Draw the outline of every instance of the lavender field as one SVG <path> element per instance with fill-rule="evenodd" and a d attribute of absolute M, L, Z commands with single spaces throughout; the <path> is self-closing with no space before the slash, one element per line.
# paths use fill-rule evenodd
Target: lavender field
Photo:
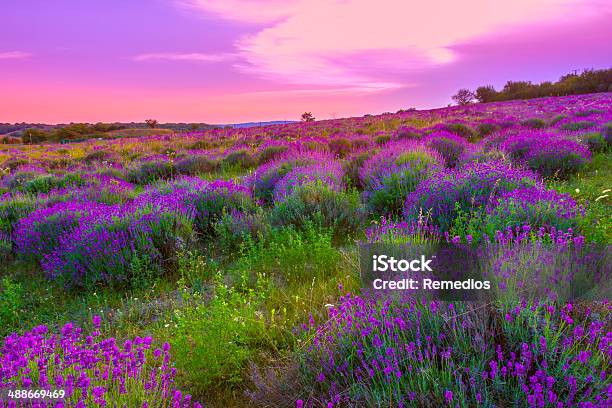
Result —
<path fill-rule="evenodd" d="M 485 272 L 497 276 L 508 290 L 533 286 L 532 277 L 550 270 L 556 286 L 568 276 L 559 274 L 559 258 L 592 245 L 605 248 L 612 243 L 612 92 L 476 104 L 421 111 L 410 110 L 380 115 L 235 129 L 222 129 L 64 144 L 0 145 L 0 392 L 17 389 L 64 390 L 65 396 L 27 404 L 44 407 L 366 407 L 612 407 L 612 306 L 606 298 L 565 300 L 552 297 L 500 296 L 490 303 L 426 300 L 417 297 L 381 298 L 362 290 L 358 256 L 362 244 L 445 243 L 490 251 L 496 255 Z M 610 285 L 606 274 L 597 286 Z"/>

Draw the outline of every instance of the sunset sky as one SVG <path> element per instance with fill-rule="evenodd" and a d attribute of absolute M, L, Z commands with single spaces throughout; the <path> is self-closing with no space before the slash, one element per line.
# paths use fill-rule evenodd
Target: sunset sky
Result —
<path fill-rule="evenodd" d="M 415 107 L 422 108 L 445 106 L 457 88 L 491 84 L 499 88 L 508 80 L 556 80 L 565 73 L 586 68 L 604 68 L 612 66 L 612 3 L 608 0 L 286 0 L 6 0 L 0 2 L 0 122 L 142 121 L 150 116 L 161 121 L 224 123 L 267 120 L 296 120 L 303 111 L 312 111 L 317 118 L 353 116 Z"/>

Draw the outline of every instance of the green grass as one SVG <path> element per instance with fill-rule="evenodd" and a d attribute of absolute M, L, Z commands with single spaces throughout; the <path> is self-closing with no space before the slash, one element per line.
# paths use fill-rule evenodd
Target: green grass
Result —
<path fill-rule="evenodd" d="M 570 194 L 577 202 L 585 207 L 585 214 L 579 221 L 580 232 L 591 242 L 608 243 L 612 242 L 612 152 L 594 154 L 591 161 L 581 173 L 571 177 L 568 181 L 551 183 L 551 186 L 559 191 Z"/>

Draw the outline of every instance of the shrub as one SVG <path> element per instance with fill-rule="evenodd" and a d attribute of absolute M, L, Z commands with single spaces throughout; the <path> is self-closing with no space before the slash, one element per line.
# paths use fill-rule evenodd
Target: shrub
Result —
<path fill-rule="evenodd" d="M 447 167 L 453 168 L 457 165 L 461 156 L 469 145 L 463 138 L 459 137 L 454 134 L 446 132 L 442 132 L 438 133 L 433 133 L 428 136 L 425 141 L 426 145 L 440 154 L 444 160 Z"/>
<path fill-rule="evenodd" d="M 595 109 L 588 109 L 586 110 L 578 111 L 574 112 L 574 116 L 577 117 L 587 117 L 596 114 L 604 113 L 604 111 L 603 110 Z"/>
<path fill-rule="evenodd" d="M 375 143 L 380 146 L 381 146 L 385 144 L 391 140 L 391 136 L 389 135 L 380 135 L 375 138 Z"/>
<path fill-rule="evenodd" d="M 301 230 L 311 223 L 324 228 L 332 229 L 336 238 L 344 240 L 355 233 L 362 226 L 364 215 L 361 206 L 358 192 L 350 192 L 338 191 L 320 181 L 303 185 L 297 188 L 281 203 L 277 203 L 270 214 L 270 218 L 273 225 L 282 226 L 293 226 Z"/>
<path fill-rule="evenodd" d="M 417 140 L 422 137 L 417 129 L 409 126 L 401 126 L 393 132 L 393 139 L 398 140 Z"/>
<path fill-rule="evenodd" d="M 477 131 L 481 138 L 489 135 L 496 131 L 500 130 L 502 128 L 497 123 L 489 122 L 481 122 L 483 123 L 479 123 L 477 127 Z"/>
<path fill-rule="evenodd" d="M 565 178 L 581 169 L 591 156 L 587 148 L 577 141 L 566 139 L 559 135 L 547 133 L 522 133 L 508 138 L 502 143 L 501 148 L 508 153 L 517 163 L 526 165 L 531 169 L 536 171 L 545 177 L 557 176 L 561 178 Z"/>
<path fill-rule="evenodd" d="M 542 129 L 546 127 L 546 123 L 543 119 L 539 118 L 532 118 L 521 121 L 521 125 L 527 127 L 534 129 Z"/>
<path fill-rule="evenodd" d="M 69 187 L 83 186 L 87 183 L 84 178 L 78 173 L 70 173 L 63 176 L 45 175 L 39 176 L 27 181 L 23 184 L 22 189 L 25 192 L 33 194 L 41 194 L 48 193 L 54 189 L 61 189 Z"/>
<path fill-rule="evenodd" d="M 245 149 L 241 149 L 228 153 L 221 161 L 221 165 L 225 167 L 229 167 L 248 168 L 254 165 L 255 161 L 248 151 Z"/>
<path fill-rule="evenodd" d="M 93 181 L 84 191 L 84 197 L 80 198 L 78 193 L 74 193 L 74 197 L 83 201 L 87 200 L 109 205 L 125 203 L 133 199 L 136 194 L 133 185 L 119 178 L 105 175 L 98 175 Z"/>
<path fill-rule="evenodd" d="M 204 174 L 212 172 L 217 168 L 217 162 L 207 156 L 201 155 L 192 155 L 180 160 L 175 163 L 175 169 L 178 174 L 184 175 L 188 175 L 192 176 Z"/>
<path fill-rule="evenodd" d="M 0 262 L 8 264 L 8 262 L 12 260 L 13 244 L 10 235 L 0 230 Z"/>
<path fill-rule="evenodd" d="M 41 173 L 33 171 L 18 171 L 5 178 L 4 183 L 9 190 L 22 190 L 23 186 L 28 182 L 38 177 L 41 177 Z"/>
<path fill-rule="evenodd" d="M 220 220 L 215 224 L 214 229 L 222 248 L 228 253 L 238 250 L 247 241 L 256 241 L 267 238 L 271 232 L 271 227 L 265 213 L 260 209 L 252 213 L 246 213 L 234 210 L 231 210 L 227 213 L 223 214 Z"/>
<path fill-rule="evenodd" d="M 94 331 L 86 337 L 84 331 L 70 323 L 63 326 L 59 334 L 52 333 L 47 326 L 39 326 L 21 335 L 14 333 L 4 339 L 0 352 L 3 357 L 3 369 L 0 373 L 0 388 L 63 390 L 62 404 L 73 407 L 102 406 L 110 405 L 136 407 L 173 406 L 201 408 L 199 403 L 191 404 L 191 397 L 180 392 L 174 385 L 175 370 L 170 357 L 170 346 L 166 342 L 161 349 L 153 348 L 154 341 L 151 337 L 136 337 L 120 345 L 114 337 L 104 338 L 99 330 L 100 318 L 94 315 L 93 321 Z"/>
<path fill-rule="evenodd" d="M 11 236 L 18 220 L 36 209 L 39 205 L 38 201 L 32 196 L 19 193 L 14 195 L 6 197 L 0 201 L 0 232 L 4 232 L 7 236 Z"/>
<path fill-rule="evenodd" d="M 603 134 L 606 141 L 608 145 L 612 145 L 612 122 L 609 122 L 605 124 L 603 128 Z"/>
<path fill-rule="evenodd" d="M 230 181 L 217 180 L 200 187 L 190 189 L 185 199 L 188 204 L 194 208 L 194 224 L 197 230 L 202 234 L 209 235 L 214 233 L 214 224 L 220 219 L 223 214 L 232 210 L 249 212 L 253 210 L 254 204 L 249 189 L 243 186 L 238 185 Z"/>
<path fill-rule="evenodd" d="M 285 145 L 271 145 L 266 147 L 259 153 L 258 164 L 262 164 L 267 163 L 282 156 L 282 155 L 288 151 L 289 147 Z"/>
<path fill-rule="evenodd" d="M 478 135 L 476 131 L 469 126 L 465 124 L 461 123 L 451 123 L 445 125 L 446 130 L 450 132 L 454 133 L 466 139 L 471 142 L 478 140 Z"/>
<path fill-rule="evenodd" d="M 345 138 L 336 138 L 332 139 L 328 142 L 328 146 L 331 153 L 340 158 L 344 158 L 351 152 L 352 146 L 351 142 Z"/>
<path fill-rule="evenodd" d="M 44 257 L 42 266 L 49 276 L 68 288 L 92 288 L 98 285 L 107 285 L 112 287 L 141 286 L 143 279 L 152 280 L 163 273 L 164 268 L 173 258 L 181 243 L 190 241 L 191 231 L 191 223 L 184 215 L 159 208 L 149 207 L 128 212 L 122 208 L 107 207 L 98 212 L 95 218 L 81 223 L 80 227 L 63 237 L 57 249 Z"/>
<path fill-rule="evenodd" d="M 250 183 L 252 186 L 254 198 L 261 200 L 265 204 L 272 204 L 274 196 L 274 189 L 277 183 L 291 170 L 296 167 L 324 162 L 332 161 L 335 159 L 330 154 L 319 151 L 297 151 L 291 152 L 280 158 L 259 167 L 250 178 Z"/>
<path fill-rule="evenodd" d="M 509 159 L 504 152 L 494 148 L 484 150 L 476 149 L 460 157 L 460 160 L 457 166 L 462 166 L 468 163 L 473 162 L 498 162 L 500 161 L 509 163 Z"/>
<path fill-rule="evenodd" d="M 561 114 L 554 116 L 550 121 L 550 125 L 553 126 L 567 118 L 567 115 Z"/>
<path fill-rule="evenodd" d="M 23 191 L 34 194 L 43 193 L 48 193 L 55 185 L 55 181 L 56 179 L 54 175 L 43 175 L 34 178 L 25 182 L 22 188 Z"/>
<path fill-rule="evenodd" d="M 365 187 L 360 178 L 359 174 L 360 170 L 364 163 L 372 157 L 376 152 L 375 150 L 369 150 L 354 154 L 348 158 L 343 162 L 343 171 L 345 175 L 346 184 L 359 190 L 361 190 Z"/>
<path fill-rule="evenodd" d="M 444 231 L 448 231 L 459 212 L 467 213 L 480 210 L 500 194 L 517 188 L 536 184 L 536 175 L 530 171 L 520 169 L 501 162 L 473 162 L 460 169 L 444 171 L 434 175 L 421 183 L 414 192 L 410 193 L 406 199 L 404 209 L 404 217 L 409 220 L 416 220 L 423 213 L 430 217 L 433 223 Z"/>
<path fill-rule="evenodd" d="M 159 180 L 168 180 L 174 175 L 174 167 L 172 162 L 163 160 L 159 161 L 154 161 L 144 162 L 135 168 L 128 171 L 126 176 L 128 181 L 134 183 L 143 185 L 152 183 Z"/>
<path fill-rule="evenodd" d="M 79 221 L 82 216 L 96 211 L 96 205 L 89 203 L 84 204 L 76 202 L 61 202 L 35 211 L 21 219 L 16 223 L 14 235 L 15 237 L 15 249 L 17 254 L 26 259 L 34 259 L 39 261 L 47 254 L 49 254 L 59 246 L 61 238 L 75 229 L 79 226 Z"/>
<path fill-rule="evenodd" d="M 561 129 L 571 131 L 576 131 L 588 129 L 592 128 L 596 126 L 596 123 L 591 121 L 578 121 L 574 122 L 569 122 L 562 125 L 561 124 Z"/>
<path fill-rule="evenodd" d="M 594 153 L 604 152 L 608 148 L 608 144 L 604 136 L 599 132 L 588 133 L 584 134 L 580 137 L 586 144 L 591 152 Z"/>
<path fill-rule="evenodd" d="M 206 140 L 198 140 L 189 146 L 190 151 L 191 150 L 208 150 L 214 147 L 214 143 L 212 141 Z"/>
<path fill-rule="evenodd" d="M 90 164 L 94 162 L 101 162 L 105 160 L 110 156 L 109 152 L 102 150 L 95 150 L 85 155 L 82 159 L 82 161 L 88 164 Z"/>
<path fill-rule="evenodd" d="M 365 161 L 360 171 L 360 179 L 365 187 L 364 197 L 371 211 L 377 214 L 386 214 L 391 213 L 396 214 L 401 211 L 406 195 L 415 189 L 420 182 L 425 179 L 444 165 L 444 160 L 438 153 L 415 142 L 397 142 L 386 146 L 382 150 Z"/>
<path fill-rule="evenodd" d="M 548 229 L 552 228 L 563 231 L 576 228 L 577 218 L 582 214 L 576 203 L 569 195 L 557 193 L 553 190 L 546 190 L 541 187 L 526 187 L 503 193 L 486 207 L 485 228 L 490 237 L 494 237 L 498 231 L 504 231 L 509 228 L 521 227 L 528 225 L 533 229 L 544 227 Z"/>
<path fill-rule="evenodd" d="M 338 162 L 328 162 L 324 163 L 314 164 L 292 168 L 276 185 L 274 191 L 274 198 L 277 203 L 282 201 L 298 187 L 305 184 L 319 181 L 333 189 L 338 191 L 343 189 L 343 173 L 342 168 Z"/>
<path fill-rule="evenodd" d="M 564 179 L 581 170 L 590 159 L 591 155 L 587 148 L 578 142 L 573 140 L 561 139 L 555 139 L 544 142 L 533 143 L 524 158 L 528 166 L 532 169 L 536 171 L 544 177 L 550 177 L 555 176 Z"/>

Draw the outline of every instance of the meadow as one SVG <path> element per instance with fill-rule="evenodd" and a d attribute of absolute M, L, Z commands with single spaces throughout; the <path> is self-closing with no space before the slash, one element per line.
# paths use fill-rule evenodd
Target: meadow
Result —
<path fill-rule="evenodd" d="M 568 301 L 501 296 L 492 303 L 425 301 L 417 298 L 383 299 L 362 293 L 358 252 L 361 243 L 446 243 L 487 248 L 497 254 L 490 271 L 517 285 L 525 272 L 557 269 L 562 254 L 612 242 L 612 93 L 593 94 L 476 104 L 424 111 L 407 110 L 382 115 L 258 127 L 55 144 L 0 146 L 0 337 L 0 390 L 65 390 L 65 397 L 31 406 L 98 407 L 198 407 L 203 406 L 328 407 L 474 407 L 595 407 L 612 406 L 612 305 L 605 299 Z"/>

